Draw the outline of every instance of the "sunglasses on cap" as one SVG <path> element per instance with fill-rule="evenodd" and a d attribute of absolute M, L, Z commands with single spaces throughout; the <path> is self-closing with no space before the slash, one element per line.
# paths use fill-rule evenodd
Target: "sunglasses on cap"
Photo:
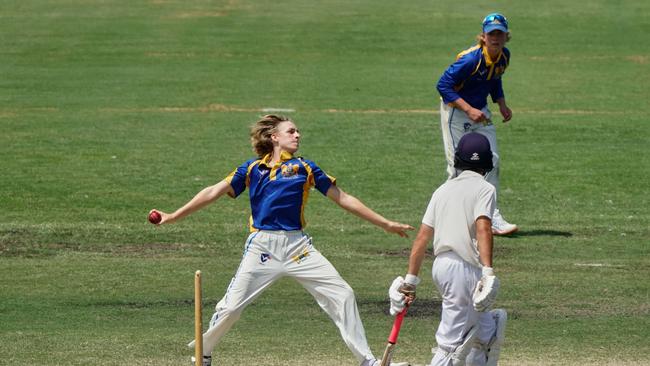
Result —
<path fill-rule="evenodd" d="M 488 33 L 494 30 L 500 30 L 504 32 L 508 32 L 508 23 L 506 17 L 501 14 L 497 13 L 488 14 L 484 19 L 482 24 L 484 33 Z"/>

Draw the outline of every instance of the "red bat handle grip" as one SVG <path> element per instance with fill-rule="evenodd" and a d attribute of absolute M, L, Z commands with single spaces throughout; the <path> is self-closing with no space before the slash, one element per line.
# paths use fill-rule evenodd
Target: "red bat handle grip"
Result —
<path fill-rule="evenodd" d="M 396 344 L 397 340 L 399 334 L 403 319 L 407 311 L 407 308 L 406 308 L 400 312 L 396 317 L 394 321 L 392 329 L 388 338 L 388 342 L 392 344 Z"/>

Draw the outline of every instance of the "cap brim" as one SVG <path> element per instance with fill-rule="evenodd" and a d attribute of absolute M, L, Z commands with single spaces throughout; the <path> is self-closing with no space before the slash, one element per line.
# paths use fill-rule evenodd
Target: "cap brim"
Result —
<path fill-rule="evenodd" d="M 483 28 L 483 32 L 485 33 L 489 33 L 495 30 L 500 30 L 506 33 L 508 33 L 508 29 L 502 24 L 489 24 Z"/>

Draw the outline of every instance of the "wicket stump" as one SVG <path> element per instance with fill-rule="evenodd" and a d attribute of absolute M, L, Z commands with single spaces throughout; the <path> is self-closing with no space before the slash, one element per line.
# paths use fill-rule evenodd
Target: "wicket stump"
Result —
<path fill-rule="evenodd" d="M 202 300 L 201 277 L 201 271 L 197 270 L 195 273 L 194 290 L 195 300 L 194 298 L 195 306 L 195 360 L 197 365 L 201 365 L 203 358 L 203 347 L 202 324 Z"/>

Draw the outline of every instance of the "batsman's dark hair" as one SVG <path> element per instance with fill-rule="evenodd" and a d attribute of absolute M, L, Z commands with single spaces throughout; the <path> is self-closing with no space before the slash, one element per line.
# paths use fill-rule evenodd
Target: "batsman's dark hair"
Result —
<path fill-rule="evenodd" d="M 253 151 L 261 158 L 268 154 L 273 152 L 273 144 L 270 136 L 277 131 L 277 127 L 281 122 L 292 121 L 289 118 L 277 115 L 265 115 L 252 126 L 251 127 L 250 135 Z"/>
<path fill-rule="evenodd" d="M 454 162 L 454 168 L 455 168 L 461 171 L 469 170 L 477 173 L 484 176 L 489 173 L 492 169 L 485 168 L 474 166 L 471 165 L 464 162 L 457 157 L 455 157 Z"/>

